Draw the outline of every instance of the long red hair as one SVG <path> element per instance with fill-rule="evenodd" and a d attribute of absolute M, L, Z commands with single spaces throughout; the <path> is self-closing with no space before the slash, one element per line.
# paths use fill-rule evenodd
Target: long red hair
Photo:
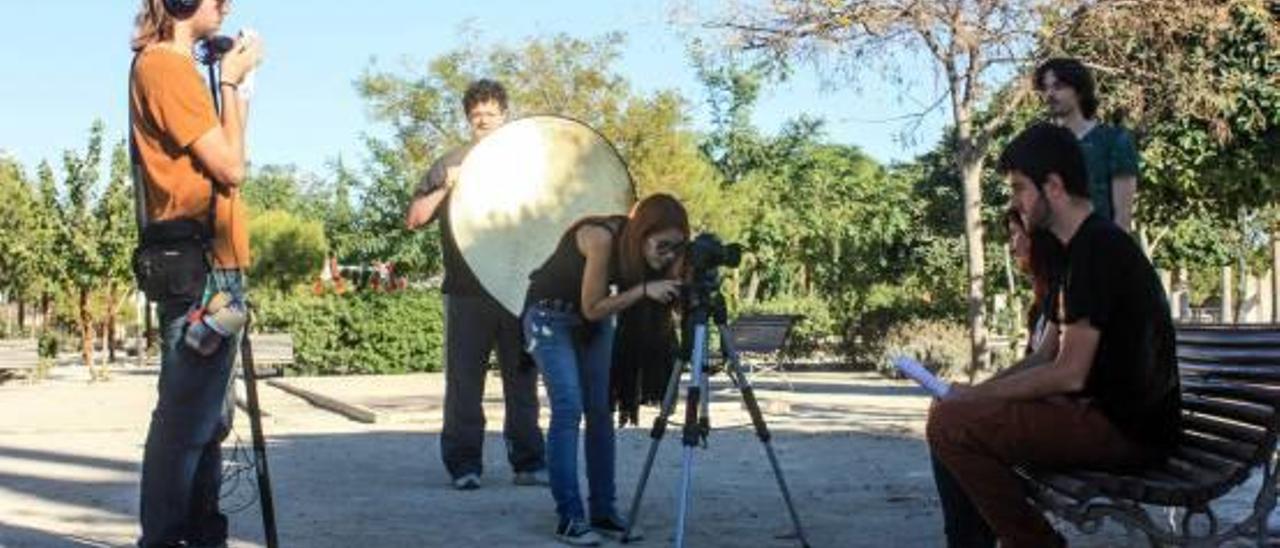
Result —
<path fill-rule="evenodd" d="M 644 252 L 644 248 L 647 238 L 655 233 L 671 229 L 677 229 L 687 241 L 690 235 L 690 227 L 686 209 L 676 198 L 668 194 L 653 194 L 635 204 L 628 217 L 628 221 L 620 236 L 619 247 L 619 263 L 622 281 L 629 286 L 651 278 Z"/>

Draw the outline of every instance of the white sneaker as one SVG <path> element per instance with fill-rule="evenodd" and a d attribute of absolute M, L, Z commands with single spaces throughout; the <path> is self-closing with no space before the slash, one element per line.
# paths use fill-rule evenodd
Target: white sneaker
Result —
<path fill-rule="evenodd" d="M 453 484 L 454 488 L 458 490 L 472 490 L 479 489 L 481 486 L 480 478 L 477 474 L 469 473 L 454 479 Z"/>

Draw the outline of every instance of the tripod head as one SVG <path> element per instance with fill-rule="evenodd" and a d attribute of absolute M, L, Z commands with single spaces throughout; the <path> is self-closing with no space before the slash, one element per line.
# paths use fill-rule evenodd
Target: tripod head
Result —
<path fill-rule="evenodd" d="M 682 353 L 687 361 L 692 353 L 693 330 L 697 325 L 723 325 L 727 323 L 727 307 L 721 288 L 720 267 L 736 268 L 741 262 L 741 246 L 737 244 L 724 244 L 718 236 L 712 233 L 701 233 L 687 245 L 686 255 L 688 262 L 692 267 L 691 279 L 681 287 L 681 305 L 685 312 L 682 322 Z"/>
<path fill-rule="evenodd" d="M 701 233 L 687 245 L 686 252 L 688 263 L 692 268 L 692 274 L 689 282 L 682 286 L 681 297 L 683 308 L 693 316 L 703 312 L 715 315 L 717 319 L 724 315 L 724 299 L 720 292 L 720 280 L 719 271 L 721 267 L 735 268 L 740 264 L 742 247 L 737 244 L 724 244 L 718 236 L 712 233 Z"/>

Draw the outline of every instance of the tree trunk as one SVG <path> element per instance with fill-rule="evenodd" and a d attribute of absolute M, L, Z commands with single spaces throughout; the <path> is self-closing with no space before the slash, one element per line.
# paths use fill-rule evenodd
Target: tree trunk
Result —
<path fill-rule="evenodd" d="M 48 328 L 48 313 L 51 299 L 51 295 L 47 292 L 41 293 L 40 316 L 40 328 Z"/>
<path fill-rule="evenodd" d="M 753 270 L 748 285 L 748 290 L 746 298 L 746 301 L 753 304 L 757 302 L 758 292 L 760 284 L 760 278 L 758 270 Z"/>
<path fill-rule="evenodd" d="M 1232 266 L 1223 266 L 1221 270 L 1221 298 L 1219 319 L 1221 323 L 1228 324 L 1232 323 L 1234 316 L 1232 312 L 1234 309 L 1233 301 L 1234 292 L 1232 286 Z"/>
<path fill-rule="evenodd" d="M 968 324 L 971 346 L 971 361 L 969 375 L 971 383 L 976 377 L 977 372 L 986 368 L 989 364 L 989 347 L 984 305 L 985 252 L 983 242 L 983 230 L 981 216 L 981 173 L 983 160 L 980 154 L 963 154 L 959 165 L 963 184 L 964 216 L 967 249 L 968 285 Z"/>
<path fill-rule="evenodd" d="M 1014 269 L 1012 263 L 1012 247 L 1006 243 L 1004 257 L 1004 266 L 1008 291 L 1009 306 L 1011 311 L 1011 316 L 1013 319 L 1010 332 L 1016 341 L 1023 333 L 1022 330 L 1025 325 L 1020 299 L 1017 298 L 1017 286 L 1015 280 Z"/>
<path fill-rule="evenodd" d="M 1270 322 L 1275 323 L 1280 323 L 1280 238 L 1277 237 L 1278 227 L 1273 227 L 1271 233 L 1271 254 L 1272 260 L 1271 277 L 1270 282 L 1272 285 L 1271 297 L 1272 301 Z"/>
<path fill-rule="evenodd" d="M 108 285 L 107 302 L 107 312 L 105 320 L 105 331 L 107 362 L 114 363 L 116 359 L 115 353 L 116 331 L 116 320 L 117 308 L 119 304 L 114 283 Z"/>
<path fill-rule="evenodd" d="M 82 338 L 82 356 L 84 364 L 92 370 L 94 331 L 89 311 L 89 290 L 82 287 L 79 291 L 78 305 L 80 330 Z"/>
<path fill-rule="evenodd" d="M 26 314 L 25 299 L 19 298 L 17 305 L 17 322 L 19 331 L 25 331 L 25 324 Z"/>

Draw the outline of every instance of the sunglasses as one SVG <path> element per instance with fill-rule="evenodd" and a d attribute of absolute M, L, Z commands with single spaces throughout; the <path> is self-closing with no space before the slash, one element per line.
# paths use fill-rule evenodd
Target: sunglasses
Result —
<path fill-rule="evenodd" d="M 674 254 L 684 247 L 687 243 L 687 241 L 683 239 L 677 240 L 660 240 L 655 242 L 655 249 L 658 254 Z"/>

